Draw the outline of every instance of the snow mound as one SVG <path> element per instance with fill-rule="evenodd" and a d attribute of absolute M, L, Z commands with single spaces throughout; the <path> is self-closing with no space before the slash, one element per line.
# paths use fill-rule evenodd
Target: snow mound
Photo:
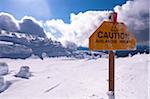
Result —
<path fill-rule="evenodd" d="M 23 66 L 19 69 L 21 70 L 14 76 L 17 77 L 28 79 L 31 77 L 31 72 L 28 70 L 30 69 L 29 66 Z"/>
<path fill-rule="evenodd" d="M 4 75 L 8 74 L 9 70 L 8 65 L 6 63 L 2 62 L 0 64 L 0 75 Z"/>

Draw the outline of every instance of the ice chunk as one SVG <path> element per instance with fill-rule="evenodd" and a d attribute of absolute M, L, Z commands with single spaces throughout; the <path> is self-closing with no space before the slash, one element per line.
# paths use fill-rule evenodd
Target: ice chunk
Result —
<path fill-rule="evenodd" d="M 9 70 L 8 65 L 6 63 L 2 62 L 0 64 L 0 75 L 4 75 L 8 74 Z"/>
<path fill-rule="evenodd" d="M 29 66 L 23 66 L 19 69 L 21 70 L 15 75 L 17 77 L 29 79 L 30 76 L 31 78 L 31 72 L 28 70 L 30 69 Z"/>

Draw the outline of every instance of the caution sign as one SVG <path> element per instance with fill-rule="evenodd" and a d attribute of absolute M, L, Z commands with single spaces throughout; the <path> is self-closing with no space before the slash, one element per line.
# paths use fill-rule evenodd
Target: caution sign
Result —
<path fill-rule="evenodd" d="M 104 21 L 96 31 L 90 36 L 89 41 L 89 46 L 90 50 L 131 50 L 135 48 L 136 44 L 136 40 L 132 33 L 128 32 L 126 27 L 124 23 L 114 23 L 116 24 L 112 23 L 114 22 Z"/>

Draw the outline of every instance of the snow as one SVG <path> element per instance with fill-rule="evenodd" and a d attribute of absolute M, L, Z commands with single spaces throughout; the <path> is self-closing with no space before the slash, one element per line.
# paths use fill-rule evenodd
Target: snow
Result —
<path fill-rule="evenodd" d="M 4 75 L 8 74 L 9 70 L 9 68 L 7 64 L 3 62 L 0 62 L 0 76 L 3 75 Z"/>
<path fill-rule="evenodd" d="M 62 57 L 63 58 L 46 58 L 43 60 L 36 58 L 29 58 L 24 60 L 22 59 L 0 59 L 0 62 L 6 62 L 9 66 L 10 73 L 4 76 L 4 80 L 12 82 L 11 86 L 6 90 L 0 94 L 0 99 L 109 99 L 107 94 L 108 90 L 108 58 L 88 59 L 74 59 Z M 150 70 L 148 67 L 150 62 L 150 55 L 146 54 L 140 54 L 132 57 L 120 58 L 115 58 L 115 99 L 148 99 L 148 89 L 150 89 L 150 83 L 148 82 L 148 78 Z M 14 76 L 19 70 L 21 66 L 29 66 L 33 76 L 29 79 L 25 79 L 19 78 Z"/>
<path fill-rule="evenodd" d="M 114 91 L 108 91 L 107 94 L 109 98 L 107 99 L 115 99 Z"/>
<path fill-rule="evenodd" d="M 1 44 L 13 45 L 13 43 L 12 42 L 0 41 L 0 45 Z"/>
<path fill-rule="evenodd" d="M 5 82 L 4 77 L 0 77 L 0 93 L 6 90 L 7 90 L 7 87 L 8 89 L 11 84 L 11 82 L 10 81 L 6 81 Z"/>

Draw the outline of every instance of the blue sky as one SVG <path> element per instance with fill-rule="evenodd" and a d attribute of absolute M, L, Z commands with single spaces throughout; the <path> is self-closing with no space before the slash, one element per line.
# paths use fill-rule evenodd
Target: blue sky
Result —
<path fill-rule="evenodd" d="M 50 0 L 49 1 L 50 4 L 52 8 L 52 18 L 60 18 L 65 20 L 63 21 L 68 21 L 70 14 L 71 13 L 75 13 L 84 12 L 90 10 L 112 10 L 114 6 L 120 4 L 125 3 L 125 0 Z M 54 1 L 52 2 L 50 1 Z M 52 3 L 52 6 L 51 4 Z"/>
<path fill-rule="evenodd" d="M 21 19 L 22 17 L 27 15 L 30 16 L 34 17 L 39 20 L 56 19 L 61 19 L 68 23 L 70 19 L 70 13 L 76 13 L 83 12 L 91 10 L 97 11 L 108 10 L 113 10 L 113 6 L 114 7 L 117 5 L 121 5 L 125 3 L 127 1 L 125 0 L 0 0 L 0 11 L 9 13 L 16 17 L 17 19 Z"/>

